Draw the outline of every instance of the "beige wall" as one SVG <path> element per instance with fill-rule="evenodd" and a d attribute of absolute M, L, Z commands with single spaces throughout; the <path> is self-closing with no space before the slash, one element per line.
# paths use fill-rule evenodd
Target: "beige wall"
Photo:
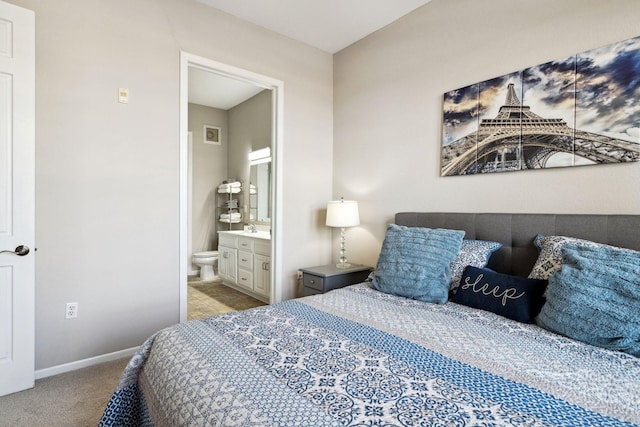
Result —
<path fill-rule="evenodd" d="M 375 265 L 387 224 L 397 211 L 427 211 L 640 214 L 640 163 L 595 166 L 443 178 L 439 176 L 443 92 L 639 35 L 640 2 L 636 0 L 546 0 L 524 1 L 502 0 L 433 0 L 422 8 L 334 55 L 334 197 L 352 198 L 360 202 L 361 226 L 347 231 L 349 260 Z"/>
<path fill-rule="evenodd" d="M 189 212 L 192 223 L 191 242 L 191 249 L 188 254 L 190 262 L 192 253 L 204 251 L 217 250 L 216 219 L 216 206 L 218 206 L 217 187 L 227 176 L 228 164 L 227 160 L 229 151 L 227 111 L 190 103 L 188 109 L 188 128 L 193 138 L 191 150 L 191 201 Z M 220 145 L 204 143 L 204 124 L 220 127 Z M 194 271 L 200 268 L 192 265 L 188 271 Z"/>
<path fill-rule="evenodd" d="M 283 163 L 283 250 L 284 298 L 294 296 L 296 268 L 326 261 L 330 255 L 329 235 L 324 227 L 316 227 L 318 212 L 331 194 L 332 130 L 332 56 L 190 0 L 10 0 L 16 4 L 36 11 L 36 270 L 36 369 L 46 368 L 140 345 L 144 339 L 159 329 L 179 321 L 179 67 L 181 50 L 284 81 L 284 146 L 280 159 Z M 78 319 L 64 320 L 65 302 L 79 302 Z M 117 104 L 118 87 L 129 88 L 129 104 Z M 316 171 L 312 177 L 304 173 L 312 168 Z"/>
<path fill-rule="evenodd" d="M 271 146 L 272 126 L 272 90 L 265 90 L 227 111 L 229 115 L 230 142 L 231 146 L 230 155 L 230 175 L 242 181 L 245 189 L 241 197 L 242 210 L 244 220 L 248 223 L 248 214 L 249 192 L 247 191 L 249 178 L 249 170 L 248 155 L 251 151 Z"/>

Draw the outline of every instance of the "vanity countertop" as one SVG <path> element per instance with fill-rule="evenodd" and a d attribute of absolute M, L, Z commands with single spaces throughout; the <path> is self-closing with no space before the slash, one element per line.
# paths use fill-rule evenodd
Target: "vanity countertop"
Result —
<path fill-rule="evenodd" d="M 246 237 L 266 240 L 270 240 L 271 236 L 270 232 L 264 231 L 259 231 L 253 232 L 246 230 L 233 230 L 229 231 L 218 231 L 218 233 L 223 234 L 241 237 Z"/>

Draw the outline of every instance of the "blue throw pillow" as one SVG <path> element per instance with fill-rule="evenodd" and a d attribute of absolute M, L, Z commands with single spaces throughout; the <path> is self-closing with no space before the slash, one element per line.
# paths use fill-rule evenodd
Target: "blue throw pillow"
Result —
<path fill-rule="evenodd" d="M 401 226 L 394 224 L 388 226 L 372 282 L 373 288 L 386 293 L 434 303 L 444 304 L 448 298 L 450 276 L 450 264 L 459 252 L 465 231 Z"/>
<path fill-rule="evenodd" d="M 464 271 L 459 286 L 452 295 L 451 301 L 498 314 L 505 317 L 524 323 L 532 323 L 544 303 L 543 295 L 547 284 L 547 280 L 532 279 L 498 273 L 492 270 L 467 266 Z"/>
<path fill-rule="evenodd" d="M 482 268 L 486 266 L 491 255 L 503 246 L 501 243 L 491 241 L 475 240 L 469 240 L 465 239 L 462 243 L 461 249 L 456 257 L 450 265 L 452 277 L 450 285 L 451 290 L 458 288 L 465 266 L 472 266 Z"/>
<path fill-rule="evenodd" d="M 640 252 L 608 246 L 595 247 L 576 244 L 565 244 L 562 248 L 562 268 L 550 276 L 547 292 L 547 301 L 536 320 L 537 324 L 547 329 L 590 344 L 614 350 L 618 350 L 640 357 Z"/>

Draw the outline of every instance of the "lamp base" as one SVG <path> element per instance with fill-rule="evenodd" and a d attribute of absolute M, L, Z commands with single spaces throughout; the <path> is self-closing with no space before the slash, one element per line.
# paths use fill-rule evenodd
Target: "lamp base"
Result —
<path fill-rule="evenodd" d="M 340 262 L 336 264 L 337 269 L 338 268 L 342 268 L 344 269 L 349 268 L 353 265 L 351 263 L 345 262 Z"/>

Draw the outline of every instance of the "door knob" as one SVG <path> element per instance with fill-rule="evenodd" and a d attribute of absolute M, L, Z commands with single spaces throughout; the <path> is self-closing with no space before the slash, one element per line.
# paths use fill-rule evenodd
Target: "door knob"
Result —
<path fill-rule="evenodd" d="M 27 246 L 23 245 L 20 245 L 16 247 L 14 251 L 8 250 L 4 250 L 0 251 L 0 253 L 12 253 L 19 256 L 23 256 L 27 255 L 30 251 L 30 250 Z"/>

